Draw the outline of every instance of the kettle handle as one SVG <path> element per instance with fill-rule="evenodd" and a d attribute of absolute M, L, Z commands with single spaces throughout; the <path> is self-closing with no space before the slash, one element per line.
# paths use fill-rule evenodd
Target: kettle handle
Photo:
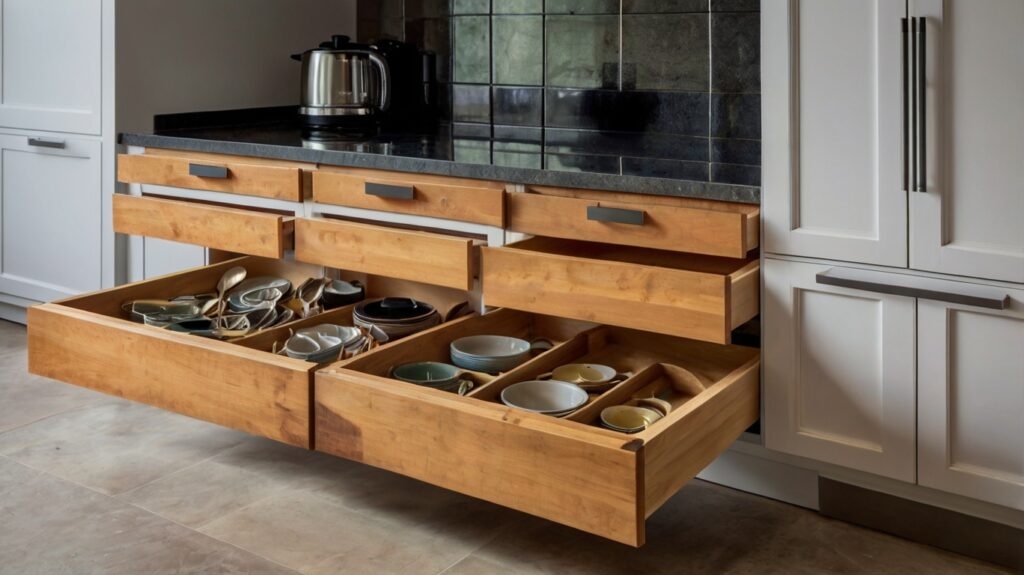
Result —
<path fill-rule="evenodd" d="M 390 70 L 387 61 L 374 51 L 368 51 L 369 58 L 379 70 L 381 77 L 381 95 L 379 107 L 380 111 L 388 111 L 391 101 L 390 74 Z"/>

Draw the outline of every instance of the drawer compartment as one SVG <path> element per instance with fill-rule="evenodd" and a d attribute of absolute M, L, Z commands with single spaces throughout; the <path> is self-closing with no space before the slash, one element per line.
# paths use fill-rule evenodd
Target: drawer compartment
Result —
<path fill-rule="evenodd" d="M 123 183 L 149 184 L 229 193 L 299 202 L 303 201 L 303 171 L 298 165 L 270 160 L 174 151 L 148 150 L 144 155 L 122 154 L 118 156 L 118 180 Z"/>
<path fill-rule="evenodd" d="M 345 270 L 368 273 L 465 290 L 472 288 L 476 265 L 477 251 L 474 239 L 437 233 L 393 228 L 379 225 L 325 218 L 307 219 L 303 218 L 296 221 L 295 257 L 299 260 Z"/>
<path fill-rule="evenodd" d="M 756 349 L 716 345 L 500 309 L 487 315 L 460 320 L 317 372 L 315 384 L 316 449 L 369 464 L 635 546 L 643 545 L 645 519 L 737 438 L 759 415 L 759 355 Z M 448 344 L 459 337 L 478 334 L 510 335 L 526 339 L 545 337 L 554 341 L 556 346 L 482 386 L 466 397 L 405 383 L 386 377 L 392 366 L 413 361 L 448 361 Z M 497 401 L 500 389 L 563 364 L 588 360 L 635 371 L 633 376 L 593 399 L 591 405 L 562 420 L 509 408 Z M 661 392 L 673 406 L 672 412 L 643 431 L 630 435 L 599 427 L 595 422 L 599 406 L 618 404 L 634 396 Z"/>
<path fill-rule="evenodd" d="M 508 226 L 513 231 L 534 235 L 622 244 L 635 246 L 743 259 L 759 245 L 759 206 L 683 198 L 549 188 L 536 188 L 529 193 L 509 193 L 507 200 Z"/>
<path fill-rule="evenodd" d="M 293 248 L 293 218 L 276 214 L 173 199 L 116 194 L 113 198 L 113 225 L 115 232 L 156 238 L 198 245 L 234 253 L 274 258 L 282 257 L 285 250 Z"/>
<path fill-rule="evenodd" d="M 348 168 L 321 167 L 313 175 L 313 197 L 316 202 L 358 208 L 425 216 L 502 227 L 504 223 L 504 184 L 480 180 L 469 180 L 417 174 L 407 174 Z"/>
<path fill-rule="evenodd" d="M 483 248 L 481 278 L 486 305 L 561 316 L 718 343 L 729 343 L 731 331 L 757 315 L 759 307 L 759 261 L 755 258 L 740 260 L 594 243 L 536 237 L 499 248 Z"/>

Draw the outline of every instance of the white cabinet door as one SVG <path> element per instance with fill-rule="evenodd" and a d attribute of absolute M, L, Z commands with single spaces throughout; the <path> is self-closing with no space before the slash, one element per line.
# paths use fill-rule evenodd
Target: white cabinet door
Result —
<path fill-rule="evenodd" d="M 765 288 L 763 303 L 764 435 L 767 448 L 910 482 L 915 481 L 915 370 L 914 359 L 915 299 L 816 284 L 816 274 L 828 270 L 829 266 L 766 259 L 763 269 Z"/>
<path fill-rule="evenodd" d="M 63 139 L 48 138 L 41 140 L 30 136 L 0 134 L 0 292 L 35 301 L 45 301 L 101 289 L 102 225 L 101 146 L 98 140 L 69 138 Z"/>
<path fill-rule="evenodd" d="M 906 14 L 905 0 L 764 0 L 762 4 L 763 204 L 766 252 L 903 267 L 907 266 L 907 194 L 903 185 L 902 151 L 901 20 Z"/>
<path fill-rule="evenodd" d="M 919 484 L 1024 511 L 1024 290 L 1007 290 L 1012 299 L 1009 310 L 995 311 L 919 299 L 918 316 L 919 424 L 918 441 Z"/>
<path fill-rule="evenodd" d="M 1024 3 L 1020 0 L 913 0 L 912 15 L 924 18 L 926 26 L 925 69 L 927 73 L 925 151 L 926 190 L 911 194 L 911 266 L 918 269 L 951 274 L 1024 283 L 1024 91 Z"/>
<path fill-rule="evenodd" d="M 207 251 L 205 247 L 154 238 L 139 238 L 143 245 L 143 277 L 137 279 L 149 279 L 205 265 L 207 261 Z"/>
<path fill-rule="evenodd" d="M 101 0 L 0 0 L 0 121 L 0 127 L 92 134 L 101 134 Z"/>

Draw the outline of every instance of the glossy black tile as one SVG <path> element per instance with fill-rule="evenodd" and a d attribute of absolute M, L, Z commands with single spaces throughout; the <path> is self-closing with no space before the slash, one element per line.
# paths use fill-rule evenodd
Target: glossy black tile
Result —
<path fill-rule="evenodd" d="M 709 164 L 705 162 L 682 161 L 634 157 L 622 157 L 622 174 L 626 175 L 675 179 L 705 181 L 709 180 Z"/>
<path fill-rule="evenodd" d="M 675 13 L 698 12 L 707 12 L 709 8 L 708 0 L 622 0 L 622 11 L 624 14 L 637 13 Z"/>
<path fill-rule="evenodd" d="M 545 26 L 546 58 L 546 85 L 557 87 L 592 88 L 617 88 L 619 53 L 619 16 L 603 15 L 547 16 Z"/>
<path fill-rule="evenodd" d="M 457 138 L 478 139 L 491 139 L 492 127 L 490 124 L 473 123 L 459 123 L 457 122 L 452 124 L 451 129 L 452 136 Z"/>
<path fill-rule="evenodd" d="M 453 107 L 452 116 L 455 122 L 474 122 L 491 123 L 490 106 L 490 86 L 484 85 L 476 85 L 454 84 L 452 88 Z"/>
<path fill-rule="evenodd" d="M 493 86 L 493 121 L 498 124 L 529 126 L 539 126 L 543 124 L 542 108 L 543 88 Z"/>
<path fill-rule="evenodd" d="M 717 183 L 723 183 L 753 186 L 760 186 L 761 182 L 761 170 L 760 166 L 749 166 L 743 165 L 711 163 L 711 181 Z"/>
<path fill-rule="evenodd" d="M 543 128 L 535 127 L 508 126 L 496 125 L 493 128 L 493 137 L 495 141 L 513 142 L 539 144 L 543 143 Z"/>
<path fill-rule="evenodd" d="M 404 0 L 358 0 L 357 7 L 357 32 L 356 37 L 358 42 L 369 42 L 381 39 L 403 40 L 405 17 Z"/>
<path fill-rule="evenodd" d="M 636 66 L 636 85 L 624 85 L 623 89 L 650 90 L 707 91 L 709 70 L 708 25 L 708 14 L 631 14 L 622 16 L 622 64 Z"/>
<path fill-rule="evenodd" d="M 620 163 L 620 158 L 616 156 L 558 154 L 544 153 L 544 168 L 548 170 L 572 172 L 587 172 L 609 174 L 621 174 Z"/>
<path fill-rule="evenodd" d="M 740 11 L 755 12 L 760 12 L 760 0 L 710 0 L 710 7 L 712 11 L 718 11 L 725 12 L 729 11 L 738 12 Z"/>
<path fill-rule="evenodd" d="M 454 48 L 454 81 L 461 83 L 476 83 L 485 84 L 490 82 L 490 16 L 457 16 L 452 18 L 453 22 Z"/>
<path fill-rule="evenodd" d="M 543 14 L 544 0 L 496 0 L 491 7 L 494 14 Z"/>
<path fill-rule="evenodd" d="M 708 137 L 701 137 L 660 134 L 649 132 L 615 132 L 545 128 L 545 152 L 554 153 L 584 153 L 605 154 L 696 161 L 709 161 Z"/>
<path fill-rule="evenodd" d="M 706 136 L 709 130 L 709 95 L 705 93 L 653 92 L 625 92 L 605 90 L 569 90 L 548 88 L 545 92 L 545 124 L 552 127 L 594 129 L 640 132 L 645 131 Z"/>
<path fill-rule="evenodd" d="M 546 0 L 544 8 L 546 14 L 618 14 L 620 9 L 619 0 Z"/>
<path fill-rule="evenodd" d="M 756 12 L 726 13 L 711 13 L 711 33 L 712 73 L 711 88 L 713 92 L 760 93 L 760 14 Z"/>
<path fill-rule="evenodd" d="M 451 82 L 451 63 L 452 59 L 451 48 L 451 18 L 425 18 L 405 20 L 405 41 L 412 43 L 425 50 L 433 51 L 436 55 L 436 69 L 438 82 Z"/>
<path fill-rule="evenodd" d="M 756 165 L 761 165 L 761 140 L 730 139 L 712 138 L 711 143 L 711 162 Z"/>
<path fill-rule="evenodd" d="M 526 85 L 541 86 L 544 81 L 544 20 L 542 15 L 513 15 L 511 16 L 495 16 L 491 18 L 492 38 L 493 84 Z"/>
<path fill-rule="evenodd" d="M 727 138 L 761 139 L 761 99 L 759 94 L 711 94 L 711 133 L 712 137 Z"/>

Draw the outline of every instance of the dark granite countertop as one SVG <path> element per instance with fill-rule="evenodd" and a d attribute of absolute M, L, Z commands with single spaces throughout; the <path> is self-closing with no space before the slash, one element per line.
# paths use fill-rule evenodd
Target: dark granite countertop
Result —
<path fill-rule="evenodd" d="M 124 145 L 218 153 L 323 164 L 503 181 L 520 184 L 568 187 L 709 199 L 748 203 L 760 203 L 759 187 L 587 171 L 561 163 L 557 168 L 520 167 L 524 165 L 543 165 L 540 153 L 528 144 L 517 147 L 517 137 L 526 143 L 532 134 L 495 134 L 489 129 L 475 133 L 459 133 L 460 127 L 443 126 L 431 134 L 403 133 L 382 133 L 370 138 L 360 137 L 311 141 L 305 138 L 292 109 L 274 109 L 257 114 L 253 111 L 218 112 L 157 116 L 153 133 L 122 133 L 119 142 Z M 610 141 L 608 158 L 615 158 L 619 150 L 633 143 Z M 499 141 L 502 154 L 492 153 Z M 594 154 L 591 146 L 586 153 Z"/>

